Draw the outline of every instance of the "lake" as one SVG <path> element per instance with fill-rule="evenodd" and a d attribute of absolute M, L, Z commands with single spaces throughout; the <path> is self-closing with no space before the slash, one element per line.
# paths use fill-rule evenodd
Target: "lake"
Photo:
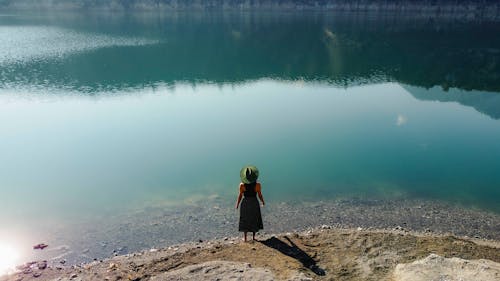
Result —
<path fill-rule="evenodd" d="M 438 200 L 460 207 L 500 214 L 500 38 L 500 24 L 484 20 L 442 19 L 376 14 L 305 13 L 160 13 L 116 14 L 110 13 L 0 14 L 0 249 L 21 248 L 19 261 L 27 259 L 32 244 L 46 241 L 65 240 L 66 249 L 79 245 L 83 249 L 92 247 L 78 239 L 99 225 L 104 234 L 110 219 L 156 206 L 190 208 L 206 198 L 219 198 L 221 208 L 232 208 L 237 194 L 240 167 L 252 163 L 260 168 L 264 195 L 269 205 L 280 202 L 313 201 L 341 198 L 357 198 Z M 105 237 L 97 235 L 84 241 L 106 241 Z M 153 246 L 146 243 L 129 248 L 145 248 Z"/>

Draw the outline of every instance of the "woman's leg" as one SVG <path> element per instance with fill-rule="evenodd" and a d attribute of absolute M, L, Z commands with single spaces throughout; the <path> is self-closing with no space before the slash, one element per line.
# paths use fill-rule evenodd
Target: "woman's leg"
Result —
<path fill-rule="evenodd" d="M 247 233 L 245 230 L 244 235 L 244 242 L 247 242 Z"/>
<path fill-rule="evenodd" d="M 255 240 L 255 232 L 251 232 L 253 233 L 253 240 Z"/>

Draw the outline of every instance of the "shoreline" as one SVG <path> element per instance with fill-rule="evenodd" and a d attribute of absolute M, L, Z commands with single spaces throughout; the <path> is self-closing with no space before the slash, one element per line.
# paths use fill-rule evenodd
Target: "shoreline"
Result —
<path fill-rule="evenodd" d="M 395 3 L 374 0 L 370 1 L 362 0 L 327 0 L 312 2 L 306 2 L 298 0 L 285 0 L 278 2 L 271 0 L 249 1 L 244 2 L 232 0 L 208 0 L 196 2 L 181 2 L 173 0 L 160 0 L 155 3 L 148 0 L 131 0 L 127 3 L 113 2 L 112 1 L 97 3 L 94 1 L 62 1 L 56 2 L 49 0 L 37 0 L 39 1 L 25 0 L 10 1 L 6 0 L 0 7 L 19 9 L 28 9 L 33 7 L 37 7 L 50 9 L 73 10 L 88 10 L 97 9 L 120 10 L 216 10 L 261 10 L 265 9 L 270 10 L 317 10 L 340 11 L 399 11 L 448 12 L 464 11 L 477 13 L 480 12 L 491 12 L 486 9 L 493 7 L 498 8 L 498 3 L 492 0 L 488 0 L 480 2 L 472 0 L 445 0 L 423 1 L 417 2 L 409 0 L 405 0 Z"/>
<path fill-rule="evenodd" d="M 106 228 L 102 227 L 105 222 L 88 222 L 89 225 L 73 225 L 65 226 L 74 232 L 61 234 L 68 229 L 54 229 L 55 237 L 43 241 L 51 246 L 43 251 L 39 251 L 32 261 L 41 261 L 46 260 L 49 271 L 41 270 L 42 276 L 53 271 L 55 275 L 78 272 L 81 268 L 92 267 L 96 262 L 110 260 L 118 257 L 133 258 L 140 253 L 146 253 L 151 249 L 164 249 L 160 252 L 177 251 L 181 248 L 204 249 L 209 245 L 220 244 L 238 245 L 240 235 L 236 227 L 237 213 L 232 207 L 232 202 L 215 195 L 207 198 L 194 199 L 181 205 L 170 206 L 168 202 L 159 202 L 139 208 L 132 212 L 107 218 Z M 370 237 L 397 235 L 416 237 L 427 237 L 431 240 L 439 241 L 451 237 L 457 241 L 465 240 L 482 247 L 498 246 L 500 242 L 500 214 L 456 205 L 440 201 L 403 199 L 397 200 L 386 200 L 352 198 L 320 201 L 294 202 L 275 202 L 263 208 L 264 230 L 256 237 L 266 239 L 275 236 L 305 236 L 331 230 L 336 233 L 366 233 Z M 21 275 L 22 280 L 28 280 L 35 271 Z M 38 280 L 49 280 L 38 276 Z M 16 279 L 0 279 L 10 281 Z"/>
<path fill-rule="evenodd" d="M 236 276 L 245 280 L 343 280 L 386 280 L 402 274 L 400 268 L 412 264 L 431 259 L 432 263 L 461 262 L 466 265 L 474 265 L 478 263 L 488 263 L 486 274 L 500 274 L 500 240 L 490 240 L 460 237 L 451 235 L 392 229 L 338 228 L 327 224 L 302 231 L 274 234 L 259 235 L 257 241 L 243 242 L 240 237 L 228 237 L 213 240 L 183 243 L 159 249 L 155 248 L 72 266 L 55 266 L 49 265 L 42 269 L 38 268 L 40 263 L 25 267 L 25 271 L 6 276 L 0 277 L 0 281 L 41 280 L 186 280 L 194 279 L 211 280 L 210 270 L 225 281 L 228 276 Z M 473 274 L 486 270 L 478 264 Z M 472 274 L 466 270 L 458 274 Z"/>
<path fill-rule="evenodd" d="M 15 3 L 0 5 L 0 11 L 11 13 L 25 13 L 40 12 L 48 14 L 53 13 L 79 13 L 90 14 L 109 13 L 113 15 L 127 15 L 156 13 L 165 14 L 171 14 L 206 13 L 210 14 L 217 13 L 239 14 L 244 13 L 270 13 L 276 15 L 283 13 L 304 13 L 345 15 L 363 17 L 367 16 L 371 17 L 375 16 L 404 18 L 411 19 L 419 18 L 424 19 L 445 19 L 498 21 L 500 17 L 500 4 L 493 1 L 480 3 L 472 1 L 465 1 L 459 4 L 454 1 L 444 0 L 439 3 L 435 3 L 431 1 L 416 3 L 409 1 L 398 3 L 389 3 L 382 1 L 376 1 L 372 4 L 365 1 L 342 1 L 333 0 L 322 5 L 294 4 L 293 0 L 279 4 L 271 0 L 266 3 L 256 5 L 248 4 L 226 3 L 186 4 L 168 0 L 174 3 L 141 3 L 142 0 L 135 0 L 136 3 L 125 5 L 118 3 L 93 5 L 88 3 L 84 5 L 80 3 L 55 3 L 48 0 L 44 2 L 36 3 L 19 1 Z"/>
<path fill-rule="evenodd" d="M 14 7 L 0 8 L 0 12 L 6 15 L 15 14 L 28 14 L 36 12 L 47 15 L 56 14 L 82 14 L 87 16 L 91 15 L 120 16 L 136 16 L 143 17 L 146 15 L 171 15 L 206 14 L 210 15 L 217 14 L 238 15 L 242 14 L 249 15 L 260 13 L 261 14 L 268 14 L 276 16 L 299 14 L 350 16 L 358 19 L 365 18 L 371 19 L 375 17 L 389 19 L 422 20 L 454 20 L 462 22 L 475 21 L 489 21 L 496 22 L 500 20 L 500 5 L 489 7 L 452 7 L 440 8 L 423 6 L 406 9 L 341 9 L 329 8 L 325 9 L 315 8 L 276 8 L 266 7 L 241 9 L 235 8 L 212 9 L 200 8 L 183 8 L 179 9 L 163 8 L 142 8 L 126 9 L 121 7 L 115 8 L 103 7 L 97 8 L 61 7 L 57 8 L 40 6 L 37 10 L 30 7 Z"/>

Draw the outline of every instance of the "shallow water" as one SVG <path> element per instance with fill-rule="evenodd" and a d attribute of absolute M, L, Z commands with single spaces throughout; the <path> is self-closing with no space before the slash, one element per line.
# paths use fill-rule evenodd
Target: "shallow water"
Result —
<path fill-rule="evenodd" d="M 226 202 L 223 207 L 230 208 L 236 195 L 240 168 L 249 162 L 260 167 L 264 194 L 269 203 L 356 197 L 361 198 L 437 200 L 496 213 L 500 212 L 500 50 L 499 25 L 493 22 L 400 18 L 393 16 L 301 14 L 180 14 L 5 15 L 0 18 L 0 67 L 0 240 L 24 246 L 50 239 L 44 230 L 61 228 L 58 238 L 76 244 L 80 243 L 69 228 L 77 228 L 84 236 L 97 221 L 105 231 L 107 217 L 123 216 L 159 203 L 163 206 L 195 206 L 200 198 L 217 197 Z"/>

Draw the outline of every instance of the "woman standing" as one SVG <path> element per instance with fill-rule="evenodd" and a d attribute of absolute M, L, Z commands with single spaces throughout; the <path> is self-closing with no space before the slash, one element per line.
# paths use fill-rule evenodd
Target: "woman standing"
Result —
<path fill-rule="evenodd" d="M 247 232 L 253 232 L 253 240 L 255 240 L 255 233 L 264 228 L 263 227 L 262 218 L 259 203 L 256 196 L 258 196 L 264 207 L 265 203 L 261 191 L 261 184 L 256 181 L 259 175 L 258 167 L 252 166 L 246 166 L 241 169 L 240 174 L 241 182 L 239 188 L 239 193 L 235 207 L 237 210 L 241 202 L 239 225 L 239 231 L 244 233 L 244 241 L 247 242 Z"/>

